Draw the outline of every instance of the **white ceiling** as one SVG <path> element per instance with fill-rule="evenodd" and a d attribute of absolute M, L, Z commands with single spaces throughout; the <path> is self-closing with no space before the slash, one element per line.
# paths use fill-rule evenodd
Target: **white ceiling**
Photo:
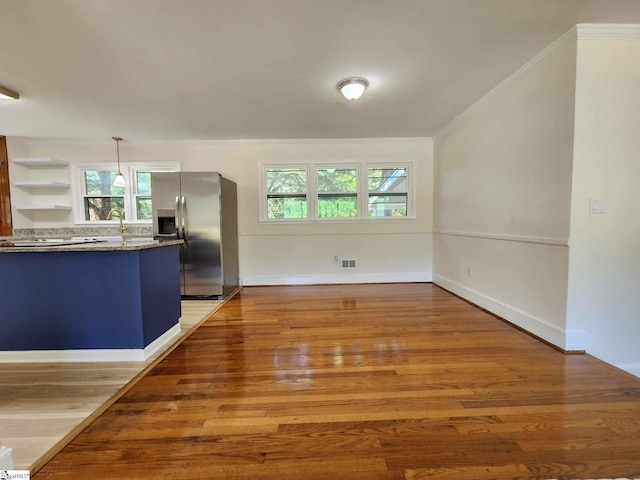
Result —
<path fill-rule="evenodd" d="M 105 140 L 116 134 L 130 140 L 288 139 L 392 137 L 430 137 L 480 97 L 577 23 L 640 23 L 640 0 L 0 0 L 0 85 L 19 91 L 20 101 L 0 101 L 0 135 Z M 358 102 L 347 102 L 336 90 L 335 84 L 346 76 L 364 76 L 371 86 Z"/>

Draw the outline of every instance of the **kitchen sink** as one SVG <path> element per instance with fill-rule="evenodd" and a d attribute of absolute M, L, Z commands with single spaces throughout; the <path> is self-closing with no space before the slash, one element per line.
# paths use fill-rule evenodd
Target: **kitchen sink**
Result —
<path fill-rule="evenodd" d="M 32 239 L 28 240 L 9 240 L 1 246 L 12 247 L 44 247 L 61 246 L 82 244 L 95 243 L 101 242 L 106 240 L 94 239 Z"/>

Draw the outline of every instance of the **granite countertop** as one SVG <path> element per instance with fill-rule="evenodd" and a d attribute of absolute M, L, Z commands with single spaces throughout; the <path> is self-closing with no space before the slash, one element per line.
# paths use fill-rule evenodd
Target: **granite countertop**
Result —
<path fill-rule="evenodd" d="M 163 247 L 182 244 L 183 240 L 173 240 L 160 242 L 151 238 L 128 238 L 116 240 L 112 238 L 106 239 L 98 239 L 84 241 L 77 239 L 61 239 L 57 241 L 52 239 L 41 239 L 14 237 L 0 238 L 0 253 L 23 252 L 49 252 L 90 251 L 129 251 Z"/>

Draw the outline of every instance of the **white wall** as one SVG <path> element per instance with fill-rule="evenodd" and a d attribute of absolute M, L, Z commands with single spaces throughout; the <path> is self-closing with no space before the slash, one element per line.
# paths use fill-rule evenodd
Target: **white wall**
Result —
<path fill-rule="evenodd" d="M 183 171 L 218 171 L 238 184 L 241 277 L 244 284 L 312 283 L 410 281 L 430 281 L 432 265 L 432 196 L 433 148 L 431 139 L 371 140 L 228 142 L 189 142 L 143 143 L 123 142 L 120 149 L 122 162 L 180 161 Z M 303 225 L 274 225 L 259 222 L 259 198 L 260 164 L 289 161 L 305 162 L 414 162 L 416 218 L 403 221 L 379 221 L 339 222 Z M 9 157 L 15 157 L 14 152 L 29 156 L 53 156 L 73 163 L 114 161 L 115 149 L 112 141 L 96 144 L 40 140 L 8 139 Z M 13 223 L 16 228 L 64 226 L 73 226 L 72 215 L 59 219 L 37 213 L 26 216 L 17 213 Z M 344 270 L 334 264 L 335 255 L 341 258 L 357 260 L 358 269 Z M 20 167 L 12 166 L 11 175 L 23 174 Z M 37 175 L 61 175 L 60 171 L 51 170 Z"/>
<path fill-rule="evenodd" d="M 574 114 L 576 35 L 567 35 L 539 55 L 455 120 L 435 137 L 434 282 L 494 312 L 561 348 L 580 349 L 580 332 L 566 332 L 566 306 Z"/>
<path fill-rule="evenodd" d="M 574 156 L 568 305 L 567 320 L 569 328 L 588 330 L 588 352 L 608 362 L 640 376 L 640 129 L 640 38 L 624 40 L 578 40 L 575 145 Z M 591 198 L 604 200 L 606 213 L 590 215 L 589 204 Z"/>

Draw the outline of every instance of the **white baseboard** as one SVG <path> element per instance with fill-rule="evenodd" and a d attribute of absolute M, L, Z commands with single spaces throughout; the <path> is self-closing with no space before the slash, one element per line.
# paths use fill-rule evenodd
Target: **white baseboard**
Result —
<path fill-rule="evenodd" d="M 351 273 L 347 275 L 303 275 L 281 276 L 251 276 L 242 278 L 242 286 L 298 285 L 335 284 L 381 283 L 427 282 L 432 282 L 432 276 L 430 272 L 411 272 L 407 273 Z"/>
<path fill-rule="evenodd" d="M 179 322 L 168 330 L 162 335 L 145 347 L 143 351 L 143 360 L 146 360 L 165 348 L 181 335 L 181 327 Z"/>
<path fill-rule="evenodd" d="M 582 331 L 566 331 L 543 320 L 475 290 L 467 287 L 440 275 L 434 274 L 433 279 L 434 283 L 478 305 L 523 329 L 560 348 L 566 350 L 582 351 L 586 350 L 586 333 Z"/>
<path fill-rule="evenodd" d="M 4 446 L 0 446 L 0 470 L 13 470 L 12 449 Z"/>
<path fill-rule="evenodd" d="M 175 340 L 181 333 L 181 328 L 179 323 L 178 323 L 143 349 L 98 349 L 76 350 L 44 350 L 22 351 L 4 351 L 0 352 L 0 363 L 58 363 L 81 362 L 112 362 L 145 361 L 156 353 Z"/>

